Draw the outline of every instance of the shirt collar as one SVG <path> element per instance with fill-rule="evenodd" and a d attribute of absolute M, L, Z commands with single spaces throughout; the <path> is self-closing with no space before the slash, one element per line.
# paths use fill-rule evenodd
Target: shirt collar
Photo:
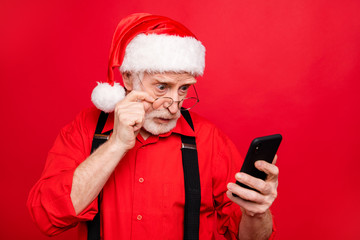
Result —
<path fill-rule="evenodd" d="M 182 135 L 191 136 L 195 136 L 195 134 L 194 132 L 186 120 L 183 116 L 182 114 L 178 120 L 177 119 L 177 123 L 175 127 L 175 128 L 168 132 L 169 133 L 160 134 L 159 137 L 166 137 L 172 134 L 172 133 L 176 133 Z"/>

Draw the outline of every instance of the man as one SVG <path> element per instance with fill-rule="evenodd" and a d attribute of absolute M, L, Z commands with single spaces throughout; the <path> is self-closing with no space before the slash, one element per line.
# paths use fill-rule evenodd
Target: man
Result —
<path fill-rule="evenodd" d="M 241 159 L 235 147 L 228 138 L 210 123 L 199 116 L 188 112 L 198 101 L 195 87 L 196 77 L 203 74 L 205 63 L 205 48 L 186 27 L 168 18 L 146 14 L 133 14 L 122 20 L 115 31 L 111 49 L 107 83 L 99 83 L 92 93 L 92 101 L 96 107 L 85 110 L 70 124 L 62 130 L 49 154 L 43 174 L 29 194 L 28 206 L 33 219 L 45 234 L 55 235 L 77 225 L 80 239 L 92 239 L 93 235 L 106 239 L 214 239 L 215 229 L 228 239 L 267 239 L 274 237 L 274 227 L 269 209 L 276 197 L 278 168 L 274 165 L 259 160 L 255 166 L 269 176 L 265 182 L 239 172 Z M 120 67 L 124 88 L 114 80 L 113 67 Z M 258 190 L 257 192 L 243 188 L 233 183 L 235 179 Z M 101 146 L 96 142 L 102 138 L 106 138 Z"/>

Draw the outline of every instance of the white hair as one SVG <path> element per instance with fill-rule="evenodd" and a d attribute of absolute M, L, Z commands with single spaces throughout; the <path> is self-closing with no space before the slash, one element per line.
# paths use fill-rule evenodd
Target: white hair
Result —
<path fill-rule="evenodd" d="M 137 72 L 139 73 L 134 73 L 132 74 L 133 78 L 132 77 L 133 90 L 137 90 L 139 91 L 143 90 L 141 86 L 142 85 L 141 81 L 143 80 L 145 73 L 143 72 Z"/>

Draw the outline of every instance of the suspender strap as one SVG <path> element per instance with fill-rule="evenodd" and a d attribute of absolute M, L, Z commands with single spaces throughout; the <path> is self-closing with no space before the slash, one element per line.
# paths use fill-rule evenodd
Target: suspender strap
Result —
<path fill-rule="evenodd" d="M 106 123 L 108 117 L 108 113 L 101 111 L 97 124 L 95 132 L 92 143 L 91 153 L 93 152 L 108 139 L 108 135 L 105 135 L 101 134 L 104 127 Z"/>
<path fill-rule="evenodd" d="M 104 127 L 109 114 L 102 111 L 100 114 L 97 124 L 95 132 L 92 143 L 91 153 L 95 151 L 98 147 L 104 143 L 105 143 L 109 136 L 101 134 Z M 98 200 L 98 212 L 92 221 L 88 221 L 87 224 L 88 232 L 87 239 L 90 240 L 100 240 L 100 199 L 101 201 L 99 193 Z"/>
<path fill-rule="evenodd" d="M 185 193 L 184 225 L 184 240 L 195 240 L 199 239 L 199 228 L 201 196 L 200 181 L 198 161 L 198 157 L 196 147 L 195 137 L 192 137 L 181 135 L 182 145 L 181 152 L 182 150 L 182 157 L 184 177 Z M 194 131 L 194 127 L 190 115 L 188 111 L 182 111 L 182 114 L 190 126 Z"/>
<path fill-rule="evenodd" d="M 200 181 L 198 161 L 195 138 L 187 136 L 181 135 L 182 147 L 181 149 L 182 153 L 182 159 L 184 176 L 185 194 L 184 223 L 184 240 L 199 240 L 199 228 L 201 196 Z M 108 135 L 102 135 L 101 133 L 105 125 L 108 116 L 109 115 L 101 111 L 92 143 L 92 152 L 95 150 L 108 139 Z M 100 194 L 98 200 L 98 212 L 92 221 L 87 221 L 88 231 L 88 240 L 100 240 Z M 192 129 L 194 130 L 193 122 L 188 111 L 182 111 L 182 114 Z"/>

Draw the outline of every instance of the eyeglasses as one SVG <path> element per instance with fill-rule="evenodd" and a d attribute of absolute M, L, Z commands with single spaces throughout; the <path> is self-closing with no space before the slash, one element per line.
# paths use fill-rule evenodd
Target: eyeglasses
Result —
<path fill-rule="evenodd" d="M 194 85 L 192 85 L 193 89 L 192 93 L 196 95 L 193 97 L 188 97 L 178 101 L 175 101 L 173 98 L 169 97 L 159 97 L 154 100 L 153 105 L 153 109 L 158 109 L 162 107 L 167 108 L 171 107 L 174 103 L 177 103 L 178 104 L 178 108 L 182 111 L 186 111 L 192 109 L 199 101 L 198 95 L 196 89 Z M 144 89 L 145 87 L 142 83 L 142 81 L 139 76 L 137 76 Z"/>
<path fill-rule="evenodd" d="M 153 108 L 156 109 L 160 108 L 162 105 L 164 108 L 168 108 L 173 105 L 172 104 L 176 103 L 178 104 L 178 108 L 182 111 L 186 111 L 189 110 L 195 106 L 199 101 L 198 96 L 196 91 L 195 86 L 192 85 L 193 88 L 196 95 L 196 97 L 191 97 L 185 98 L 179 101 L 176 101 L 174 100 L 170 97 L 162 97 L 156 98 L 154 102 L 153 103 Z"/>

